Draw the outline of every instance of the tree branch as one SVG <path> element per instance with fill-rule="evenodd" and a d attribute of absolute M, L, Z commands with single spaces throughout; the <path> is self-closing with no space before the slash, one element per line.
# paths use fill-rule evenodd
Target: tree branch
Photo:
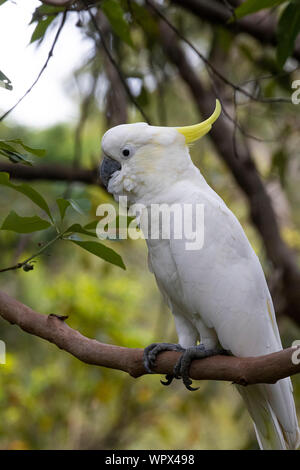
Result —
<path fill-rule="evenodd" d="M 133 348 L 128 348 L 105 344 L 86 337 L 63 322 L 65 318 L 58 315 L 42 315 L 0 291 L 0 316 L 10 323 L 18 325 L 23 331 L 44 339 L 54 344 L 63 350 L 68 352 L 85 363 L 120 370 L 128 373 L 133 377 L 137 378 L 147 373 L 143 365 L 143 349 Z M 247 385 L 259 383 L 274 383 L 281 378 L 300 373 L 300 361 L 292 361 L 292 355 L 300 357 L 300 347 L 290 348 L 266 356 L 245 358 L 238 358 L 231 356 L 216 356 L 200 360 L 193 361 L 190 370 L 191 378 L 197 380 L 215 380 L 230 381 L 242 385 Z M 159 355 L 155 369 L 156 374 L 171 374 L 180 354 L 175 352 L 166 352 Z"/>
<path fill-rule="evenodd" d="M 264 44 L 276 45 L 277 41 L 276 32 L 276 23 L 272 17 L 266 17 L 262 18 L 261 12 L 247 16 L 248 17 L 229 23 L 228 21 L 231 16 L 230 10 L 223 4 L 214 0 L 171 0 L 172 4 L 177 5 L 183 8 L 204 20 L 208 21 L 210 23 L 220 25 L 234 33 L 238 33 L 243 32 L 248 34 Z M 297 40 L 293 55 L 299 62 L 300 58 L 300 44 Z"/>
<path fill-rule="evenodd" d="M 39 0 L 43 3 L 47 5 L 61 7 L 67 7 L 74 3 L 74 0 Z"/>
<path fill-rule="evenodd" d="M 43 180 L 52 181 L 75 182 L 90 184 L 101 185 L 100 179 L 98 175 L 97 169 L 87 169 L 80 167 L 73 167 L 65 165 L 47 164 L 43 164 L 35 166 L 28 166 L 3 162 L 0 162 L 0 171 L 9 173 L 11 177 L 23 180 Z"/>
<path fill-rule="evenodd" d="M 247 16 L 248 17 L 232 22 L 228 22 L 231 16 L 231 11 L 223 4 L 219 1 L 213 0 L 170 0 L 172 4 L 177 5 L 183 8 L 204 20 L 212 24 L 220 25 L 234 33 L 244 33 L 248 34 L 259 41 L 264 44 L 276 45 L 277 41 L 276 32 L 276 23 L 273 17 L 262 17 L 261 12 Z M 59 6 L 70 7 L 75 0 L 40 0 L 45 4 L 55 6 Z M 293 56 L 300 62 L 300 41 L 298 40 L 294 49 Z M 89 4 L 98 3 L 95 1 L 88 1 Z"/>
<path fill-rule="evenodd" d="M 206 66 L 208 72 L 212 79 L 214 78 L 212 75 L 216 76 L 214 77 L 224 82 L 224 84 L 229 85 L 235 92 L 239 92 L 246 97 L 254 101 L 264 103 L 290 103 L 290 99 L 283 97 L 261 97 L 251 93 L 240 85 L 234 83 L 219 70 L 215 66 L 211 61 L 206 58 L 204 54 L 199 51 L 192 43 L 192 42 L 183 35 L 168 19 L 162 12 L 159 8 L 157 8 L 152 0 L 146 0 L 147 5 L 154 11 L 159 18 L 161 18 L 176 35 L 180 39 L 186 43 L 198 56 L 202 60 Z"/>
<path fill-rule="evenodd" d="M 103 36 L 102 41 L 99 42 L 98 48 L 102 58 L 103 66 L 108 83 L 108 87 L 105 98 L 106 102 L 105 107 L 106 124 L 107 128 L 113 127 L 118 125 L 127 123 L 128 119 L 127 100 L 127 93 L 120 78 L 120 75 L 106 53 L 102 42 L 104 40 L 106 44 L 110 44 L 111 53 L 115 52 L 116 53 L 113 41 L 112 40 L 113 36 L 109 21 L 107 19 L 101 10 L 98 10 L 96 17 L 97 24 L 100 26 Z M 121 68 L 120 60 L 119 58 L 119 65 Z"/>
<path fill-rule="evenodd" d="M 88 11 L 91 21 L 99 35 L 101 42 L 103 50 L 107 56 L 107 57 L 111 64 L 115 69 L 119 77 L 120 82 L 124 88 L 124 89 L 127 94 L 129 99 L 140 113 L 146 122 L 150 125 L 150 121 L 142 108 L 139 104 L 137 100 L 132 93 L 129 86 L 126 81 L 126 78 L 124 77 L 119 65 L 111 53 L 109 45 L 106 43 L 105 36 L 97 19 L 90 10 Z M 88 0 L 81 0 L 85 3 Z"/>

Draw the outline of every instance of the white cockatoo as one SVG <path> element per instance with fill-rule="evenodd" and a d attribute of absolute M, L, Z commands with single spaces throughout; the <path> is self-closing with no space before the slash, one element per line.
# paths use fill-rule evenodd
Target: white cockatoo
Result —
<path fill-rule="evenodd" d="M 174 236 L 175 221 L 168 237 L 148 237 L 149 268 L 154 274 L 158 285 L 173 314 L 180 344 L 154 343 L 145 349 L 145 366 L 150 372 L 158 353 L 165 350 L 182 350 L 182 355 L 174 371 L 174 377 L 182 377 L 186 386 L 191 389 L 188 374 L 190 364 L 193 359 L 215 354 L 222 349 L 235 356 L 244 357 L 265 355 L 282 349 L 272 301 L 261 265 L 238 220 L 222 200 L 207 183 L 191 160 L 188 145 L 205 135 L 221 112 L 219 101 L 211 117 L 198 125 L 182 127 L 159 127 L 141 123 L 119 125 L 107 131 L 102 139 L 103 161 L 99 170 L 103 183 L 117 200 L 120 196 L 127 196 L 130 205 L 139 204 L 148 209 L 154 204 L 194 208 L 198 205 L 204 208 L 204 222 L 198 230 L 203 230 L 203 243 L 196 249 L 189 244 L 190 238 Z M 290 377 L 273 384 L 261 384 L 244 387 L 237 386 L 253 420 L 259 445 L 263 449 L 295 449 L 299 444 L 299 431 Z M 167 384 L 173 379 L 167 376 Z"/>

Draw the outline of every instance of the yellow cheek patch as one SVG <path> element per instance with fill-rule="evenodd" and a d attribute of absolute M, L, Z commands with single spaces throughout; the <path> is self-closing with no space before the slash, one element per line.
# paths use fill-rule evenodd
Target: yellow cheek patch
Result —
<path fill-rule="evenodd" d="M 201 123 L 195 125 L 180 127 L 178 127 L 175 129 L 185 137 L 186 144 L 189 144 L 201 138 L 211 130 L 212 124 L 216 121 L 219 116 L 221 112 L 221 105 L 219 100 L 216 100 L 216 104 L 215 109 L 212 115 L 207 119 Z"/>

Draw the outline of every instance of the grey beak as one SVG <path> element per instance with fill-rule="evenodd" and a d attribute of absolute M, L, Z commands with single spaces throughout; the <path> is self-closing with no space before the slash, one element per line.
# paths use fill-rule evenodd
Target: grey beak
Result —
<path fill-rule="evenodd" d="M 100 178 L 105 188 L 107 188 L 109 180 L 115 171 L 117 171 L 121 169 L 121 164 L 115 160 L 107 156 L 105 156 L 102 161 L 100 167 Z"/>

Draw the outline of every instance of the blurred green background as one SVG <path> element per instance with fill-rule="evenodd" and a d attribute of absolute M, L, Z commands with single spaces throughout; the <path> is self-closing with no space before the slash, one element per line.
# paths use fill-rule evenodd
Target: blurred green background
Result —
<path fill-rule="evenodd" d="M 7 346 L 7 364 L 0 366 L 0 402 L 1 410 L 0 449 L 256 449 L 257 445 L 251 421 L 233 384 L 210 381 L 199 382 L 199 391 L 190 394 L 178 380 L 167 388 L 160 385 L 158 376 L 146 376 L 135 380 L 122 372 L 85 365 L 64 351 L 1 320 L 1 338 Z M 85 335 L 106 343 L 129 347 L 144 347 L 154 341 L 177 342 L 172 316 L 160 297 L 153 275 L 148 272 L 146 247 L 143 241 L 124 240 L 106 243 L 123 256 L 126 271 L 103 261 L 66 241 L 59 241 L 36 260 L 33 271 L 26 272 L 22 270 L 0 273 L 1 289 L 41 313 L 68 315 L 67 323 Z M 299 266 L 300 234 L 299 185 L 299 112 L 297 107 L 286 104 L 269 105 L 252 102 L 239 107 L 239 116 L 248 131 L 272 142 L 250 139 L 250 147 L 259 172 L 269 193 L 280 222 L 282 238 L 293 249 Z M 230 65 L 223 63 L 223 69 L 235 82 L 243 82 L 248 78 L 275 70 L 272 77 L 259 83 L 265 96 L 290 95 L 291 76 L 280 78 L 272 47 L 264 47 L 247 36 L 235 36 L 224 29 L 210 26 L 189 14 L 175 9 L 166 12 L 188 37 L 206 50 L 214 43 L 215 51 L 227 56 Z M 155 87 L 144 87 L 139 97 L 153 124 L 181 125 L 197 122 L 199 117 L 192 99 L 175 71 L 164 66 L 161 48 L 148 44 L 140 30 L 131 26 L 136 50 L 123 43 L 116 44 L 127 76 L 152 75 L 145 65 L 151 51 L 158 74 L 163 70 L 167 77 L 158 78 Z M 235 182 L 230 171 L 218 157 L 208 137 L 191 147 L 192 158 L 207 180 L 238 217 L 262 263 L 269 281 L 273 283 L 277 274 L 267 256 L 259 234 L 249 219 L 247 200 Z M 35 157 L 34 165 L 47 163 L 72 166 L 78 140 L 78 123 L 83 114 L 79 112 L 79 121 L 64 123 L 41 129 L 20 125 L 12 119 L 1 123 L 1 139 L 20 138 L 30 146 L 47 149 L 42 162 Z M 67 214 L 68 222 L 83 224 L 95 219 L 98 204 L 112 200 L 99 186 L 79 183 L 32 181 L 31 185 L 44 195 L 54 212 L 55 200 L 67 193 L 77 200 L 89 201 L 85 213 L 81 215 L 69 208 Z M 90 100 L 88 112 L 84 119 L 84 128 L 80 130 L 80 167 L 96 168 L 101 158 L 100 143 L 102 134 L 109 125 L 107 117 L 107 100 L 86 93 Z M 49 231 L 23 235 L 8 231 L 0 231 L 1 269 L 10 266 L 35 252 L 54 235 Z M 23 196 L 11 189 L 0 186 L 0 225 L 11 208 L 23 216 L 41 213 Z M 280 313 L 278 320 L 284 346 L 289 347 L 294 339 L 300 339 L 300 324 Z M 296 405 L 300 414 L 300 375 L 293 377 Z M 105 73 L 104 59 L 98 54 L 93 62 L 101 75 Z M 132 105 L 128 105 L 129 121 L 143 120 Z M 93 67 L 89 63 L 76 72 L 91 77 Z M 207 83 L 209 77 L 196 60 L 194 67 Z M 92 35 L 90 21 L 85 17 L 84 32 Z M 230 102 L 230 95 L 225 93 L 225 103 Z M 82 111 L 83 99 L 76 104 Z"/>

